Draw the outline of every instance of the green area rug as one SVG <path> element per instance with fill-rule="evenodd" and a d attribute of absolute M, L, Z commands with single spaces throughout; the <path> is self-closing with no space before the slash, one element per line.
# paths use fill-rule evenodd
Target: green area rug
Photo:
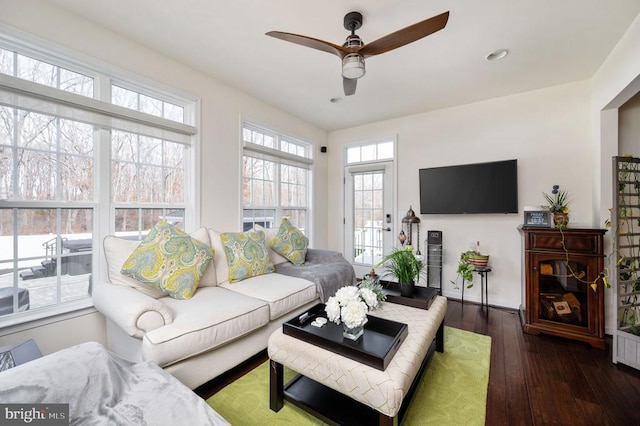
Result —
<path fill-rule="evenodd" d="M 445 327 L 445 353 L 435 352 L 423 375 L 418 388 L 401 425 L 484 425 L 490 360 L 491 337 L 452 328 Z M 269 362 L 267 361 L 206 400 L 208 404 L 234 426 L 243 425 L 320 425 L 324 423 L 286 401 L 284 406 L 277 414 L 269 409 Z M 295 372 L 285 368 L 285 382 L 295 376 Z"/>

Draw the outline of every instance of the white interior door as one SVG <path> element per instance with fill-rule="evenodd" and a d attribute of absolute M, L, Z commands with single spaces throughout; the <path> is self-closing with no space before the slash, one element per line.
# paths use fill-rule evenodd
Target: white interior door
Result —
<path fill-rule="evenodd" d="M 396 220 L 393 216 L 393 161 L 368 165 L 345 167 L 345 256 L 353 263 L 357 276 L 361 277 L 368 273 L 373 265 L 377 264 L 393 247 Z"/>

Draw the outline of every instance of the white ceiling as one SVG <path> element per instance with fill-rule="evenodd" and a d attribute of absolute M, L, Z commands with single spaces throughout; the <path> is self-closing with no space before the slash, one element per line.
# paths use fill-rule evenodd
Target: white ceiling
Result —
<path fill-rule="evenodd" d="M 234 87 L 329 131 L 377 121 L 590 78 L 640 11 L 640 0 L 449 0 L 445 1 L 411 0 L 327 0 L 321 1 L 275 0 L 48 0 L 165 55 L 199 70 Z M 367 60 L 367 74 L 359 80 L 356 95 L 343 97 L 340 58 L 333 55 L 266 36 L 265 32 L 273 30 L 306 35 L 341 45 L 348 33 L 343 27 L 343 16 L 350 11 L 362 12 L 364 24 L 357 32 L 365 43 L 447 10 L 451 13 L 446 28 L 421 40 Z M 510 55 L 501 61 L 487 62 L 484 56 L 499 48 L 509 49 Z M 332 97 L 342 97 L 342 102 L 330 103 Z"/>

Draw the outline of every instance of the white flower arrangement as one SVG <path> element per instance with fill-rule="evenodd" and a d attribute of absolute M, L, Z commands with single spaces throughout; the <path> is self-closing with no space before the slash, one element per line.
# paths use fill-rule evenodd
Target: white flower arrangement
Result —
<path fill-rule="evenodd" d="M 364 280 L 360 287 L 352 286 L 343 287 L 338 290 L 335 295 L 329 298 L 326 304 L 325 310 L 329 320 L 337 324 L 343 323 L 349 328 L 354 328 L 364 326 L 367 321 L 367 313 L 371 310 L 377 309 L 386 297 L 382 291 L 382 286 Z"/>

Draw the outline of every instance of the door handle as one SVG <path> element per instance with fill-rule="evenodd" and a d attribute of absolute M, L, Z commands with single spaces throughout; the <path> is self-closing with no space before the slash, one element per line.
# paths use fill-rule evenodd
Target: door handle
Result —
<path fill-rule="evenodd" d="M 380 228 L 383 230 L 389 232 L 391 232 L 391 227 L 386 227 L 388 228 Z"/>

